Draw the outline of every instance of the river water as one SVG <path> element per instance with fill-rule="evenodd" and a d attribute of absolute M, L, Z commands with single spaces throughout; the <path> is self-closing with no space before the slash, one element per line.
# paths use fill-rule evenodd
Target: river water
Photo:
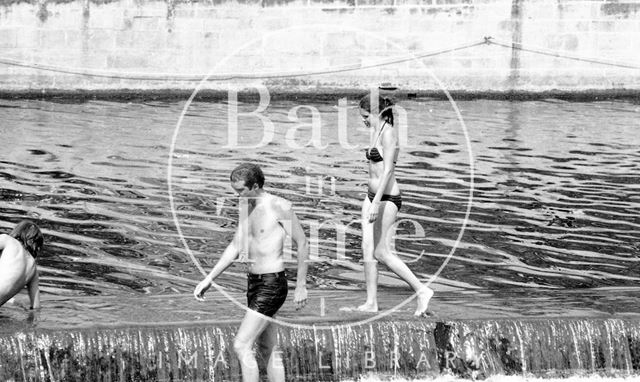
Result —
<path fill-rule="evenodd" d="M 201 330 L 181 328 L 235 324 L 243 315 L 246 263 L 234 263 L 217 282 L 232 299 L 211 290 L 206 303 L 197 303 L 190 293 L 202 276 L 199 266 L 209 271 L 231 239 L 238 219 L 238 201 L 228 183 L 229 172 L 241 162 L 256 162 L 265 170 L 267 190 L 291 200 L 311 244 L 310 295 L 308 307 L 295 311 L 290 297 L 279 315 L 289 323 L 350 325 L 345 338 L 283 331 L 283 338 L 345 352 L 348 336 L 362 336 L 374 326 L 357 328 L 362 319 L 372 323 L 378 318 L 340 310 L 361 303 L 365 298 L 360 246 L 360 206 L 366 192 L 368 132 L 362 125 L 355 101 L 272 101 L 265 109 L 256 102 L 198 102 L 185 107 L 185 102 L 147 102 L 0 100 L 3 146 L 0 174 L 0 228 L 7 232 L 21 219 L 33 219 L 45 232 L 45 251 L 38 260 L 43 309 L 34 313 L 25 309 L 29 300 L 24 292 L 0 309 L 0 327 L 6 360 L 15 358 L 14 347 L 37 346 L 29 359 L 35 370 L 45 370 L 43 357 L 68 357 L 68 352 L 46 344 L 50 341 L 91 347 L 87 336 L 99 327 L 97 344 L 114 342 L 110 333 L 125 327 L 174 326 L 166 331 L 127 332 L 125 347 L 134 349 L 194 330 L 193 347 L 200 350 Z M 459 333 L 478 327 L 478 347 L 494 355 L 485 359 L 485 373 L 515 373 L 548 368 L 597 370 L 623 367 L 623 377 L 636 370 L 636 320 L 640 311 L 640 175 L 639 105 L 629 101 L 571 102 L 552 99 L 524 102 L 473 100 L 454 103 L 426 98 L 401 99 L 396 109 L 401 149 L 395 173 L 404 197 L 394 237 L 395 252 L 435 291 L 428 322 L 414 324 L 436 332 L 433 347 L 448 353 L 446 342 L 438 343 L 438 329 L 455 341 L 457 333 L 441 322 L 473 319 L 474 324 L 456 323 Z M 381 266 L 379 307 L 394 324 L 379 330 L 400 345 L 424 346 L 396 333 L 402 325 L 411 327 L 411 289 Z M 51 340 L 45 332 L 29 334 L 40 338 L 32 346 L 24 335 L 11 335 L 34 329 L 67 331 Z M 549 349 L 535 345 L 536 332 L 553 343 L 559 331 L 565 334 Z M 576 354 L 545 360 L 545 354 L 556 347 Z M 403 356 L 408 365 L 421 364 L 420 352 Z M 621 356 L 608 344 L 615 338 L 626 349 Z M 497 360 L 518 353 L 514 366 Z M 511 344 L 501 350 L 493 345 L 494 337 Z M 287 264 L 293 276 L 296 264 L 293 258 Z M 232 338 L 234 330 L 226 328 L 224 338 Z M 297 366 L 295 355 L 287 368 Z M 377 349 L 388 349 L 382 339 Z"/>
<path fill-rule="evenodd" d="M 208 271 L 231 238 L 237 223 L 237 200 L 228 184 L 228 173 L 244 160 L 259 163 L 265 171 L 268 190 L 291 200 L 312 245 L 313 262 L 309 279 L 313 293 L 324 293 L 362 297 L 363 284 L 358 217 L 366 186 L 367 163 L 363 153 L 369 139 L 352 99 L 344 109 L 337 101 L 308 103 L 290 101 L 273 102 L 257 117 L 257 103 L 193 103 L 182 116 L 185 103 L 92 101 L 80 103 L 4 99 L 0 101 L 3 147 L 0 187 L 0 223 L 6 232 L 23 217 L 35 220 L 45 232 L 47 246 L 39 262 L 43 306 L 61 304 L 91 322 L 93 305 L 121 301 L 110 305 L 116 317 L 137 306 L 137 297 L 182 296 L 186 300 L 201 276 L 191 256 Z M 461 315 L 517 304 L 516 314 L 537 315 L 637 313 L 640 275 L 640 175 L 639 105 L 625 101 L 579 103 L 551 99 L 527 102 L 479 100 L 457 102 L 464 125 L 449 102 L 421 98 L 400 100 L 397 116 L 402 145 L 396 173 L 404 197 L 395 238 L 396 252 L 422 280 L 429 281 L 445 302 L 456 302 Z M 395 295 L 410 295 L 407 286 L 385 269 L 381 269 L 381 298 L 391 309 Z M 245 265 L 237 263 L 218 282 L 231 292 L 243 292 Z M 237 110 L 238 128 L 235 137 L 229 123 L 232 110 Z M 26 304 L 26 295 L 16 298 L 16 305 Z M 13 320 L 6 309 L 0 319 Z M 328 310 L 340 304 L 327 300 Z M 460 242 L 456 242 L 466 221 Z"/>

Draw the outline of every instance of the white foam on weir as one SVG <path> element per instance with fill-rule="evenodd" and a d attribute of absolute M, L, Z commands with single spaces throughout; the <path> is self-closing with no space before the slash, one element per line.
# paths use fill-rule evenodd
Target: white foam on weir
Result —
<path fill-rule="evenodd" d="M 516 322 L 514 324 L 516 332 L 520 347 L 520 353 L 522 369 L 522 373 L 526 373 L 527 371 L 526 361 L 524 349 L 524 344 L 519 328 L 519 324 L 520 323 Z"/>
<path fill-rule="evenodd" d="M 481 380 L 484 382 L 633 382 L 637 381 L 637 377 L 604 377 L 596 375 L 592 376 L 576 376 L 565 378 L 544 378 L 524 376 L 507 376 L 497 375 Z M 463 379 L 452 376 L 440 376 L 433 378 L 407 379 L 403 378 L 392 378 L 392 379 L 376 376 L 370 376 L 358 379 L 359 382 L 469 382 L 469 379 Z M 354 380 L 341 380 L 341 382 L 354 382 Z"/>
<path fill-rule="evenodd" d="M 582 365 L 580 357 L 580 348 L 578 342 L 577 336 L 573 325 L 569 324 L 569 328 L 571 332 L 571 334 L 575 349 L 575 353 L 578 366 L 578 369 L 582 369 Z"/>
<path fill-rule="evenodd" d="M 498 320 L 443 322 L 382 322 L 355 328 L 335 328 L 331 331 L 291 329 L 279 329 L 279 338 L 290 375 L 341 378 L 377 378 L 390 373 L 407 377 L 432 373 L 445 374 L 415 381 L 443 381 L 456 380 L 448 374 L 485 376 L 494 381 L 535 381 L 534 375 L 573 375 L 591 378 L 595 374 L 608 375 L 616 381 L 634 372 L 634 364 L 640 344 L 638 322 L 612 319 L 587 321 L 579 320 L 536 319 L 525 321 Z M 238 376 L 238 364 L 229 347 L 236 329 L 230 325 L 222 327 L 125 328 L 54 332 L 46 331 L 0 337 L 0 364 L 11 365 L 25 377 L 32 371 L 43 374 L 38 380 L 76 380 L 78 368 L 84 369 L 89 376 L 104 372 L 114 378 L 120 376 L 150 380 L 159 380 L 173 373 L 194 380 L 212 378 L 233 378 Z M 517 373 L 520 379 L 499 379 L 509 373 Z M 638 380 L 637 375 L 628 380 Z"/>

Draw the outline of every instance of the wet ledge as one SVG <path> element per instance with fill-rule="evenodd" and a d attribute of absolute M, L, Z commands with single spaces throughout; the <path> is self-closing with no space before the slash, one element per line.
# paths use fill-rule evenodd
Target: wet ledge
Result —
<path fill-rule="evenodd" d="M 119 102 L 154 101 L 186 101 L 193 94 L 193 90 L 171 89 L 148 90 L 130 89 L 100 90 L 89 91 L 85 90 L 30 90 L 0 90 L 0 99 L 11 100 L 45 100 L 55 102 L 68 102 L 72 103 L 99 100 Z M 556 99 L 574 102 L 590 102 L 608 100 L 626 100 L 636 103 L 640 103 L 640 89 L 594 89 L 578 91 L 557 90 L 537 91 L 479 91 L 451 90 L 447 92 L 453 100 L 471 100 L 478 99 L 499 100 L 530 101 L 546 99 Z M 354 88 L 348 89 L 340 88 L 338 89 L 316 89 L 312 90 L 278 89 L 270 92 L 271 100 L 290 100 L 294 101 L 335 102 L 341 98 L 357 99 L 367 92 L 367 88 Z M 448 99 L 447 93 L 440 90 L 410 90 L 401 89 L 393 91 L 381 90 L 397 99 L 413 99 L 424 98 L 444 100 Z M 228 92 L 223 90 L 200 90 L 193 99 L 199 101 L 215 102 L 227 100 L 229 96 Z M 254 89 L 237 92 L 240 101 L 255 101 L 260 97 Z"/>
<path fill-rule="evenodd" d="M 416 377 L 452 374 L 465 378 L 480 378 L 498 375 L 561 376 L 593 374 L 619 376 L 639 375 L 640 369 L 640 319 L 546 319 L 465 320 L 441 321 L 426 320 L 379 321 L 361 326 L 320 330 L 279 327 L 280 354 L 289 380 L 342 380 L 368 374 Z M 239 363 L 231 348 L 237 326 L 228 323 L 210 324 L 174 325 L 154 327 L 143 326 L 62 330 L 32 330 L 0 335 L 0 378 L 4 380 L 137 380 L 141 381 L 178 380 L 239 380 Z"/>

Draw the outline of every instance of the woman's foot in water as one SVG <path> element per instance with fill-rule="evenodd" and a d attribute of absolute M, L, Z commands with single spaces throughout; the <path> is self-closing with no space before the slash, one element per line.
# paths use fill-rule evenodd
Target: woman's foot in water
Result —
<path fill-rule="evenodd" d="M 421 316 L 426 314 L 430 300 L 434 294 L 433 290 L 423 285 L 417 292 L 417 308 L 414 314 L 416 316 Z"/>
<path fill-rule="evenodd" d="M 378 307 L 377 302 L 369 302 L 367 301 L 366 303 L 357 307 L 357 310 L 363 312 L 371 312 L 373 313 L 378 312 Z"/>

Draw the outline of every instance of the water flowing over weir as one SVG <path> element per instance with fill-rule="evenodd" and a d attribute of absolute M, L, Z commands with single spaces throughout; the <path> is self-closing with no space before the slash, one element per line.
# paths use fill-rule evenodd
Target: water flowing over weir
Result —
<path fill-rule="evenodd" d="M 640 371 L 640 321 L 636 319 L 512 319 L 508 320 L 462 320 L 445 322 L 428 320 L 406 321 L 379 321 L 356 327 L 337 327 L 331 330 L 317 330 L 280 328 L 279 339 L 288 380 L 343 380 L 369 374 L 414 377 L 451 373 L 468 378 L 481 378 L 493 375 L 521 374 L 542 376 L 593 373 L 612 375 L 634 375 Z M 70 330 L 39 330 L 0 334 L 0 380 L 7 381 L 222 381 L 240 379 L 239 364 L 232 347 L 236 326 L 229 324 L 182 327 L 173 326 L 153 327 L 101 328 Z"/>
<path fill-rule="evenodd" d="M 470 378 L 502 374 L 558 376 L 588 373 L 638 376 L 640 303 L 640 220 L 638 102 L 620 101 L 585 103 L 549 99 L 532 102 L 456 101 L 468 124 L 476 165 L 473 209 L 461 244 L 432 285 L 437 294 L 429 308 L 436 316 L 423 320 L 409 320 L 415 305 L 409 304 L 380 321 L 348 329 L 318 330 L 279 329 L 282 355 L 289 380 L 349 380 L 365 374 L 417 377 L 449 373 Z M 31 315 L 25 293 L 0 309 L 0 381 L 237 381 L 239 365 L 231 346 L 242 311 L 219 293 L 211 293 L 204 305 L 192 297 L 193 286 L 202 278 L 182 248 L 170 210 L 166 183 L 168 146 L 183 105 L 179 102 L 106 102 L 66 103 L 26 100 L 3 100 L 0 107 L 6 149 L 0 172 L 0 213 L 4 233 L 25 217 L 36 219 L 46 236 L 47 250 L 38 260 L 43 307 Z M 314 104 L 326 121 L 322 143 L 328 147 L 293 149 L 282 142 L 296 129 L 287 118 L 295 103 L 283 101 L 269 105 L 268 116 L 280 126 L 272 142 L 257 150 L 220 151 L 212 142 L 226 142 L 225 103 L 197 103 L 187 115 L 173 159 L 174 197 L 188 243 L 205 269 L 210 269 L 233 235 L 237 213 L 235 198 L 228 185 L 228 173 L 241 161 L 255 161 L 268 169 L 271 189 L 294 202 L 305 230 L 318 233 L 311 245 L 323 259 L 309 270 L 309 304 L 298 312 L 290 298 L 278 313 L 282 319 L 307 323 L 352 322 L 358 313 L 341 311 L 341 307 L 355 307 L 366 298 L 357 221 L 366 188 L 362 184 L 365 159 L 360 150 L 344 150 L 335 126 L 339 118 L 333 101 Z M 450 252 L 459 232 L 469 190 L 467 148 L 449 103 L 424 99 L 401 101 L 410 119 L 410 144 L 404 150 L 396 172 L 403 191 L 402 223 L 396 249 L 421 280 L 428 280 Z M 411 294 L 410 288 L 386 269 L 380 269 L 379 305 L 386 312 Z M 218 281 L 242 305 L 245 300 L 245 265 L 236 263 Z M 347 143 L 367 143 L 358 112 L 348 112 Z M 251 123 L 241 137 L 255 143 L 263 134 L 261 123 Z M 342 242 L 346 260 L 336 260 Z M 308 141 L 300 129 L 296 145 Z M 246 103 L 242 112 L 252 112 L 256 106 Z"/>

